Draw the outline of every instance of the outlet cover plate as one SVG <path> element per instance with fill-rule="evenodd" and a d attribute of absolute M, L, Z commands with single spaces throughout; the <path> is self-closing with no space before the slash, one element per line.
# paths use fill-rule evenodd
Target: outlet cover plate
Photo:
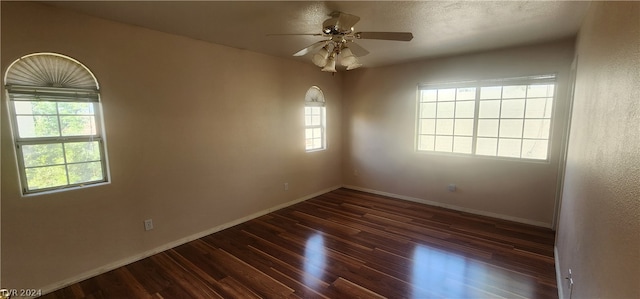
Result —
<path fill-rule="evenodd" d="M 146 219 L 148 220 L 144 220 L 144 225 L 145 231 L 148 231 L 153 229 L 154 228 L 152 219 Z"/>

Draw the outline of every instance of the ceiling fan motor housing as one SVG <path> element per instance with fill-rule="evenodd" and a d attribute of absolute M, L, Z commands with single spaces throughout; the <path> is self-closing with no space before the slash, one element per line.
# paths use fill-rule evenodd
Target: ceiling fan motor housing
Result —
<path fill-rule="evenodd" d="M 328 19 L 323 22 L 323 33 L 331 35 L 343 35 L 350 34 L 354 28 L 350 27 L 346 28 L 341 28 L 340 19 L 337 17 L 333 17 L 329 19 Z"/>

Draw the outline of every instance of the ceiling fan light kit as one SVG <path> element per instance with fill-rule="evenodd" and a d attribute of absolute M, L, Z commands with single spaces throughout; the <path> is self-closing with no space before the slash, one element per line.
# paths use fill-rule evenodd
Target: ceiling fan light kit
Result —
<path fill-rule="evenodd" d="M 322 71 L 329 72 L 337 72 L 336 67 L 336 60 L 340 59 L 340 64 L 350 70 L 362 66 L 359 62 L 357 58 L 348 47 L 345 46 L 345 41 L 336 42 L 332 40 L 313 55 L 311 61 L 317 66 L 322 68 Z"/>
<path fill-rule="evenodd" d="M 299 34 L 304 35 L 322 36 L 329 39 L 317 42 L 293 54 L 293 56 L 303 56 L 314 52 L 311 61 L 323 71 L 336 73 L 336 61 L 340 59 L 340 64 L 348 70 L 356 69 L 362 66 L 357 57 L 353 52 L 354 50 L 360 56 L 366 56 L 369 52 L 354 42 L 355 39 L 370 39 L 400 41 L 410 41 L 413 37 L 412 33 L 408 32 L 359 32 L 353 33 L 354 29 L 353 27 L 360 19 L 360 17 L 340 12 L 334 12 L 329 15 L 331 17 L 323 22 L 322 34 Z M 299 35 L 297 34 L 283 34 L 286 35 Z"/>

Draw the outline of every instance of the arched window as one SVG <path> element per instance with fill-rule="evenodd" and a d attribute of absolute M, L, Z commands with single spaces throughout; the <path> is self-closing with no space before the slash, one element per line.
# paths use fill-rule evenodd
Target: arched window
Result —
<path fill-rule="evenodd" d="M 306 151 L 322 150 L 326 148 L 326 116 L 325 101 L 323 93 L 320 88 L 316 86 L 312 86 L 307 92 L 305 96 L 305 131 Z"/>
<path fill-rule="evenodd" d="M 108 176 L 103 128 L 100 107 L 99 85 L 94 75 L 81 63 L 69 57 L 52 53 L 37 53 L 22 57 L 10 65 L 5 76 L 5 85 L 9 99 L 9 109 L 23 193 L 28 194 L 107 182 Z"/>

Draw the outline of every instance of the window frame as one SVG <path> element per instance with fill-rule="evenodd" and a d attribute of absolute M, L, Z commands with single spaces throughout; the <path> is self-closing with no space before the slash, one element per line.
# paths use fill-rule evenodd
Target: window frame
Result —
<path fill-rule="evenodd" d="M 436 83 L 420 84 L 417 87 L 416 100 L 415 149 L 417 153 L 474 157 L 520 161 L 550 163 L 553 133 L 554 119 L 558 103 L 557 95 L 558 93 L 558 78 L 556 72 L 544 75 L 495 79 Z M 474 109 L 473 114 L 472 144 L 470 153 L 453 152 L 454 143 L 451 151 L 437 151 L 434 142 L 434 146 L 432 150 L 421 149 L 421 136 L 432 135 L 437 136 L 437 130 L 432 134 L 423 134 L 421 130 L 421 120 L 428 119 L 438 120 L 437 115 L 432 118 L 426 117 L 421 117 L 421 105 L 427 101 L 421 101 L 423 90 L 456 89 L 461 89 L 463 88 L 475 88 Z M 541 98 L 547 98 L 551 100 L 551 110 L 548 117 L 538 118 L 527 117 L 526 104 L 521 118 L 515 118 L 503 117 L 501 114 L 494 118 L 498 120 L 498 134 L 494 137 L 479 136 L 479 121 L 487 119 L 479 117 L 481 102 L 490 100 L 481 98 L 481 92 L 483 87 L 487 87 L 500 86 L 502 91 L 505 86 L 532 85 L 554 85 L 552 94 Z M 548 132 L 546 139 L 540 138 L 531 138 L 525 137 L 524 124 L 527 120 L 537 120 L 539 119 L 548 120 Z M 527 157 L 524 156 L 522 146 L 524 140 L 544 140 L 547 142 L 546 149 L 546 158 L 542 159 Z M 519 138 L 500 137 L 500 122 L 504 119 L 515 119 L 522 120 L 522 129 Z M 499 146 L 498 142 L 502 139 L 509 139 L 520 140 L 521 144 L 519 157 L 499 155 Z M 494 155 L 478 154 L 478 140 L 484 138 L 496 138 L 496 147 Z M 506 97 L 501 93 L 500 99 L 489 99 L 499 101 L 501 109 L 504 100 L 512 100 Z M 521 99 L 526 102 L 529 98 L 526 93 Z M 453 139 L 457 136 L 454 131 L 450 135 Z M 457 119 L 455 114 L 449 118 L 455 121 Z M 449 103 L 458 103 L 457 98 Z"/>
<path fill-rule="evenodd" d="M 25 86 L 7 86 L 10 117 L 13 125 L 12 130 L 20 177 L 21 189 L 24 195 L 33 195 L 58 190 L 64 190 L 109 182 L 105 145 L 103 134 L 103 124 L 99 99 L 99 94 L 84 90 L 77 90 L 66 88 L 58 90 L 51 88 L 44 96 L 40 87 L 36 89 Z M 15 102 L 35 102 L 39 101 L 56 103 L 56 114 L 47 114 L 47 116 L 55 116 L 59 122 L 58 129 L 59 136 L 45 137 L 21 137 L 18 119 L 19 114 L 15 110 Z M 60 117 L 66 115 L 59 113 L 58 103 L 90 103 L 93 110 L 93 124 L 95 128 L 95 134 L 89 135 L 74 135 L 66 136 L 62 134 L 62 128 L 60 124 Z M 60 144 L 62 148 L 63 162 L 59 164 L 27 167 L 23 147 L 31 145 L 42 145 L 44 144 Z M 50 166 L 64 166 L 67 183 L 63 185 L 33 189 L 29 188 L 29 182 L 27 178 L 27 169 Z M 76 142 L 98 142 L 100 160 L 73 162 L 67 162 L 65 144 Z M 68 166 L 90 162 L 100 162 L 102 173 L 102 179 L 75 183 L 70 183 Z M 75 90 L 76 95 L 69 95 L 64 92 Z M 80 93 L 85 93 L 86 98 L 76 97 Z M 30 88 L 34 92 L 27 92 Z"/>
<path fill-rule="evenodd" d="M 309 105 L 308 102 L 305 106 L 305 114 L 304 112 L 305 120 L 305 152 L 321 151 L 327 149 L 326 142 L 326 107 L 323 105 Z M 307 138 L 306 135 L 309 129 L 313 130 L 314 129 L 321 129 L 321 134 L 320 138 L 321 142 L 321 146 L 314 148 L 307 148 L 306 143 L 310 140 L 317 139 L 315 138 Z M 308 124 L 306 120 L 308 117 L 312 117 L 316 114 L 307 114 L 307 108 L 319 108 L 320 124 L 316 125 Z"/>
<path fill-rule="evenodd" d="M 98 82 L 88 68 L 74 59 L 64 55 L 53 53 L 35 53 L 22 57 L 11 64 L 7 70 L 5 77 L 5 92 L 12 136 L 15 152 L 20 188 L 22 196 L 31 196 L 101 185 L 110 183 L 110 176 L 103 118 Z M 58 168 L 51 186 L 29 186 L 29 170 L 44 167 Z M 29 154 L 26 146 L 54 145 L 55 153 L 52 160 L 45 161 L 27 160 Z M 36 128 L 35 117 L 48 118 L 47 123 L 51 124 L 57 122 L 54 130 L 42 134 L 29 132 Z M 71 123 L 80 121 L 82 130 L 78 131 L 65 131 L 65 119 Z M 74 165 L 87 165 L 90 176 L 72 178 L 74 174 L 83 174 L 83 169 L 73 169 Z M 35 108 L 32 103 L 47 102 L 46 111 L 30 111 Z M 45 77 L 41 82 L 33 79 L 43 72 L 54 72 L 57 76 Z M 72 103 L 85 104 L 84 107 L 67 106 L 68 111 L 64 111 L 63 103 Z M 31 107 L 26 110 L 16 105 L 21 102 L 30 103 Z M 20 118 L 25 117 L 34 119 L 32 124 L 22 122 Z M 27 136 L 21 136 L 21 131 L 24 135 L 25 124 L 27 128 Z M 72 146 L 81 146 L 80 150 L 72 150 Z M 19 65 L 14 70 L 14 65 Z"/>
<path fill-rule="evenodd" d="M 311 86 L 307 91 L 305 97 L 305 104 L 303 112 L 304 117 L 305 149 L 306 152 L 322 151 L 327 149 L 326 124 L 326 104 L 323 92 L 318 86 Z M 310 148 L 306 148 L 309 140 L 317 139 L 312 136 L 311 138 L 307 138 L 307 134 L 308 130 L 312 130 L 314 129 L 320 129 L 320 137 L 321 143 L 320 147 Z M 309 124 L 307 120 L 315 114 L 307 114 L 307 108 L 319 108 L 320 120 L 320 125 Z"/>

